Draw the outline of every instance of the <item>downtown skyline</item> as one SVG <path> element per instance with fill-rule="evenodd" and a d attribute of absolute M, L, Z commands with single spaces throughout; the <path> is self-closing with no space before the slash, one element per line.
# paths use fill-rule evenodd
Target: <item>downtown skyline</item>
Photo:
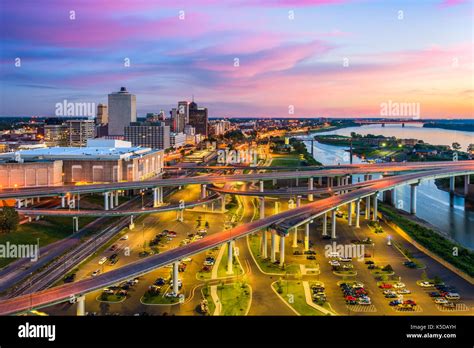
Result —
<path fill-rule="evenodd" d="M 444 0 L 423 1 L 413 4 L 408 1 L 398 1 L 392 4 L 369 0 L 229 1 L 224 4 L 211 0 L 197 0 L 190 5 L 183 1 L 118 1 L 97 3 L 89 0 L 64 3 L 53 0 L 46 5 L 25 0 L 20 7 L 14 0 L 2 2 L 2 30 L 0 116 L 53 116 L 56 103 L 66 100 L 78 102 L 104 103 L 109 93 L 123 86 L 137 96 L 137 110 L 139 116 L 162 109 L 169 110 L 179 100 L 189 100 L 193 94 L 197 101 L 209 107 L 211 117 L 380 117 L 381 103 L 419 103 L 422 118 L 473 118 L 473 102 L 472 1 Z M 15 66 L 16 58 L 21 58 L 21 66 Z"/>

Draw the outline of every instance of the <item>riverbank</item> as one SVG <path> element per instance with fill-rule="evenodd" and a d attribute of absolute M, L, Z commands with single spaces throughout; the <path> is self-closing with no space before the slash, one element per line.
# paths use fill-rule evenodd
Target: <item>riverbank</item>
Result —
<path fill-rule="evenodd" d="M 395 161 L 399 162 L 408 161 L 449 161 L 453 159 L 455 151 L 444 145 L 433 145 L 414 139 L 398 139 L 394 137 L 387 137 L 380 135 L 369 134 L 364 136 L 352 132 L 351 136 L 335 135 L 317 135 L 313 137 L 320 143 L 337 146 L 352 147 L 353 154 L 363 159 L 370 161 L 384 161 L 388 162 Z M 456 151 L 456 155 L 460 161 L 468 159 L 468 154 L 460 151 Z"/>
<path fill-rule="evenodd" d="M 469 250 L 435 229 L 428 227 L 426 222 L 421 221 L 405 212 L 381 203 L 379 209 L 385 219 L 399 227 L 411 238 L 425 248 L 446 262 L 457 268 L 471 277 L 474 277 L 474 252 Z"/>

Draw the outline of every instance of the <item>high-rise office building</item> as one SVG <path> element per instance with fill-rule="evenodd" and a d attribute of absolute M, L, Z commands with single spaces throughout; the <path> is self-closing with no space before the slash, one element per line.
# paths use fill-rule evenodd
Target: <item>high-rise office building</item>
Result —
<path fill-rule="evenodd" d="M 124 131 L 125 139 L 126 141 L 130 141 L 134 146 L 138 146 L 149 147 L 155 149 L 166 149 L 170 147 L 170 127 L 161 122 L 155 123 L 150 123 L 146 122 L 142 123 L 136 122 L 125 127 Z"/>
<path fill-rule="evenodd" d="M 97 109 L 96 125 L 103 125 L 108 124 L 109 120 L 108 112 L 108 108 L 107 105 L 103 104 L 98 104 Z"/>
<path fill-rule="evenodd" d="M 67 146 L 67 128 L 62 119 L 56 118 L 49 118 L 45 120 L 44 129 L 44 141 L 46 145 L 51 147 L 58 146 Z"/>
<path fill-rule="evenodd" d="M 200 134 L 206 137 L 208 136 L 208 108 L 199 108 L 197 104 L 194 101 L 189 104 L 189 120 L 188 124 L 192 125 L 196 129 L 196 134 Z"/>
<path fill-rule="evenodd" d="M 189 108 L 190 102 L 186 101 L 181 101 L 179 102 L 178 103 L 178 109 L 177 111 L 179 115 L 183 115 L 185 119 L 185 124 L 188 124 L 189 122 Z"/>
<path fill-rule="evenodd" d="M 94 138 L 95 124 L 94 120 L 66 120 L 67 138 L 67 145 L 73 147 L 81 147 L 86 146 L 88 139 Z"/>
<path fill-rule="evenodd" d="M 128 126 L 132 122 L 136 122 L 136 96 L 128 92 L 125 87 L 121 87 L 121 90 L 119 92 L 115 92 L 108 95 L 109 121 L 108 134 L 112 136 L 120 135 L 124 135 L 124 128 Z"/>
<path fill-rule="evenodd" d="M 186 118 L 185 114 L 179 114 L 176 108 L 171 109 L 171 125 L 172 131 L 178 133 L 182 133 L 184 132 L 184 128 L 186 124 Z"/>

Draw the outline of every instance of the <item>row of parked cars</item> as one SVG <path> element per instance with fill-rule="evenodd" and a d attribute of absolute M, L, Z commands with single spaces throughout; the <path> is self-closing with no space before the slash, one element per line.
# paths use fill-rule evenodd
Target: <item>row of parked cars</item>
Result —
<path fill-rule="evenodd" d="M 360 305 L 371 305 L 371 300 L 367 292 L 364 287 L 364 284 L 358 282 L 348 283 L 344 282 L 340 284 L 340 287 L 346 302 L 346 304 L 353 305 L 359 304 Z"/>
<path fill-rule="evenodd" d="M 405 284 L 401 282 L 394 283 L 383 283 L 378 286 L 383 291 L 384 297 L 391 300 L 389 303 L 390 306 L 395 307 L 400 310 L 414 310 L 416 305 L 417 305 L 415 301 L 411 299 L 404 299 L 404 295 L 411 294 L 411 290 L 407 289 Z"/>
<path fill-rule="evenodd" d="M 442 306 L 446 308 L 455 308 L 456 306 L 455 302 L 461 299 L 461 297 L 454 287 L 443 284 L 435 284 L 431 282 L 426 281 L 420 283 L 420 286 L 427 288 L 433 288 L 432 291 L 428 292 L 428 295 L 433 299 L 434 303 Z"/>
<path fill-rule="evenodd" d="M 321 305 L 325 303 L 327 300 L 327 299 L 324 286 L 323 285 L 318 283 L 319 284 L 315 284 L 311 285 L 312 298 L 313 302 L 314 302 Z"/>

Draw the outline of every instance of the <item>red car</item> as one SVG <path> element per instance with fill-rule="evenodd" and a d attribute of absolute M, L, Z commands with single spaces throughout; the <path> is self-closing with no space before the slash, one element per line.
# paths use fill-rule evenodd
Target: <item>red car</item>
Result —
<path fill-rule="evenodd" d="M 168 231 L 167 235 L 168 233 L 168 236 L 175 236 L 178 234 L 174 231 Z"/>
<path fill-rule="evenodd" d="M 404 304 L 411 305 L 416 305 L 416 302 L 412 300 L 406 300 L 402 303 Z"/>
<path fill-rule="evenodd" d="M 379 288 L 384 289 L 391 289 L 393 286 L 392 285 L 387 283 L 384 283 L 380 285 Z"/>

